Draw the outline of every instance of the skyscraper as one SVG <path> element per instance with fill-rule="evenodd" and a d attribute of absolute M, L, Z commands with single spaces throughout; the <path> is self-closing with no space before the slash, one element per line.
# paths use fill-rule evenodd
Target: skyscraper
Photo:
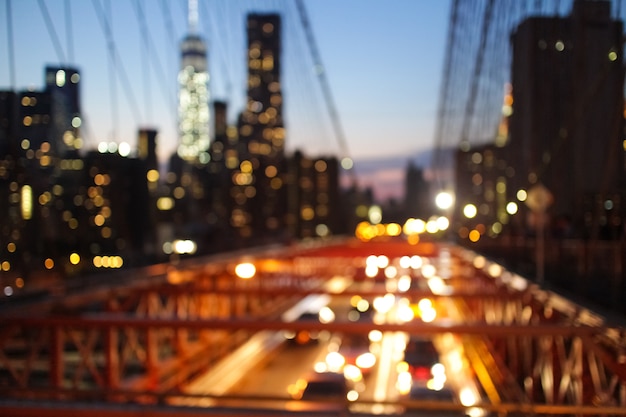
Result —
<path fill-rule="evenodd" d="M 247 106 L 242 115 L 243 121 L 240 131 L 240 139 L 248 145 L 248 149 L 251 154 L 264 160 L 284 158 L 284 144 L 285 136 L 282 113 L 282 89 L 280 77 L 281 73 L 281 22 L 279 14 L 249 14 L 247 20 L 248 54 L 248 77 Z"/>
<path fill-rule="evenodd" d="M 79 88 L 80 76 L 78 70 L 68 67 L 53 67 L 49 66 L 45 68 L 46 92 L 50 93 L 51 122 L 50 131 L 51 139 L 52 153 L 60 157 L 65 157 L 69 153 L 74 154 L 83 147 L 83 143 L 80 133 L 80 128 L 82 123 L 80 111 L 79 92 Z"/>
<path fill-rule="evenodd" d="M 623 162 L 624 158 L 623 143 L 624 76 L 622 55 L 623 23 L 610 17 L 610 1 L 575 0 L 571 17 L 532 17 L 522 22 L 512 36 L 513 50 L 512 82 L 514 103 L 510 123 L 509 163 L 513 166 L 515 174 L 510 189 L 514 193 L 519 189 L 528 189 L 541 182 L 555 198 L 549 213 L 556 218 L 568 219 L 581 234 L 596 233 L 599 225 L 612 223 L 611 217 L 620 218 L 618 205 L 624 177 Z"/>
<path fill-rule="evenodd" d="M 183 40 L 181 44 L 181 68 L 178 76 L 179 86 L 179 130 L 180 140 L 178 148 L 178 155 L 189 163 L 198 164 L 205 164 L 209 162 L 209 149 L 210 141 L 209 128 L 210 122 L 209 99 L 209 76 L 207 62 L 207 50 L 204 40 L 196 33 L 198 17 L 197 0 L 189 0 L 189 33 Z"/>
<path fill-rule="evenodd" d="M 248 191 L 245 204 L 246 226 L 250 224 L 255 235 L 267 237 L 280 235 L 285 232 L 286 196 L 285 178 L 286 164 L 284 152 L 285 134 L 282 113 L 282 89 L 280 80 L 281 70 L 281 22 L 279 14 L 253 14 L 247 16 L 247 30 L 248 48 L 247 52 L 248 76 L 247 105 L 241 116 L 239 127 L 239 139 L 243 149 L 241 167 L 246 170 L 250 170 L 251 180 L 250 184 L 246 184 Z"/>

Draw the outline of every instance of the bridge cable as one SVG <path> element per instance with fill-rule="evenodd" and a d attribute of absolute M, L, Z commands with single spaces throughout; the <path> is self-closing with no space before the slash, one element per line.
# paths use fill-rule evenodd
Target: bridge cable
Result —
<path fill-rule="evenodd" d="M 159 86 L 164 99 L 166 103 L 171 103 L 174 108 L 170 116 L 176 113 L 176 100 L 169 93 L 169 91 L 166 86 L 168 85 L 170 81 L 167 76 L 159 59 L 159 56 L 155 53 L 156 49 L 148 28 L 146 17 L 140 1 L 136 0 L 135 3 L 135 10 L 142 29 L 142 37 L 148 52 L 147 61 L 152 64 L 154 72 L 160 79 Z"/>
<path fill-rule="evenodd" d="M 295 111 L 302 122 L 297 124 L 297 130 L 304 132 L 303 136 L 315 131 L 315 136 L 311 139 L 317 142 L 317 146 L 321 147 L 322 143 L 332 147 L 329 133 L 326 129 L 328 125 L 327 120 L 322 113 L 324 107 L 320 102 L 321 89 L 317 88 L 307 88 L 306 86 L 316 86 L 315 74 L 310 70 L 316 66 L 312 61 L 310 56 L 304 56 L 299 52 L 307 48 L 305 39 L 301 38 L 302 32 L 297 30 L 299 17 L 291 7 L 287 7 L 286 12 L 287 16 L 285 24 L 285 43 L 288 50 L 287 58 L 285 64 L 293 64 L 292 71 L 286 71 L 285 81 L 289 84 L 289 93 L 295 92 L 294 98 L 298 101 L 298 105 L 291 105 L 287 108 L 295 116 Z M 293 81 L 289 82 L 289 77 L 293 77 Z M 291 133 L 296 129 L 290 128 Z"/>
<path fill-rule="evenodd" d="M 322 87 L 322 91 L 327 105 L 330 116 L 339 145 L 344 157 L 350 157 L 349 151 L 337 111 L 335 107 L 330 88 L 321 60 L 308 18 L 303 0 L 297 0 L 296 3 L 300 16 L 302 25 L 308 41 L 308 45 L 314 61 L 317 75 Z"/>
<path fill-rule="evenodd" d="M 470 128 L 471 119 L 474 115 L 477 94 L 484 61 L 485 49 L 486 42 L 490 27 L 494 0 L 489 0 L 485 8 L 483 18 L 478 52 L 476 58 L 474 69 L 471 81 L 470 92 L 466 105 L 463 123 L 461 141 L 461 145 L 466 144 L 469 140 L 467 135 Z"/>
<path fill-rule="evenodd" d="M 74 48 L 72 32 L 72 15 L 71 11 L 70 0 L 65 0 L 66 34 L 67 42 L 68 58 L 68 62 L 71 63 L 74 61 Z"/>
<path fill-rule="evenodd" d="M 16 75 L 15 66 L 14 43 L 13 30 L 11 0 L 7 0 L 6 5 L 7 27 L 8 58 L 9 64 L 9 74 L 11 90 L 15 90 L 16 86 L 15 73 Z"/>
<path fill-rule="evenodd" d="M 56 51 L 56 53 L 60 63 L 65 63 L 65 57 L 57 34 L 47 8 L 43 0 L 38 0 L 39 8 L 41 12 L 44 19 L 45 24 L 51 40 Z"/>
<path fill-rule="evenodd" d="M 161 13 L 163 18 L 166 31 L 166 39 L 169 40 L 171 56 L 176 56 L 178 52 L 178 46 L 177 37 L 174 31 L 173 23 L 171 17 L 172 15 L 168 0 L 161 0 L 160 4 L 161 6 Z M 177 101 L 176 90 L 169 89 L 170 97 L 173 90 L 175 96 L 167 101 L 171 103 L 170 116 L 175 138 L 177 138 L 179 129 L 177 117 L 178 105 Z M 163 76 L 166 80 L 176 80 L 178 72 L 175 66 L 173 71 L 175 72 L 168 74 L 173 77 L 169 78 L 165 73 Z M 162 85 L 170 85 L 168 81 L 162 81 Z M 176 87 L 175 82 L 172 86 Z M 172 66 L 168 66 L 170 69 Z"/>
<path fill-rule="evenodd" d="M 103 10 L 102 6 L 98 0 L 91 0 L 98 17 L 99 22 L 107 40 L 107 44 L 110 58 L 112 58 L 115 64 L 115 68 L 120 76 L 120 80 L 123 84 L 125 94 L 130 106 L 130 108 L 133 113 L 135 120 L 141 120 L 139 109 L 139 107 L 132 91 L 132 85 L 130 83 L 122 62 L 118 59 L 119 57 L 115 43 L 109 19 L 108 19 Z"/>
<path fill-rule="evenodd" d="M 206 2 L 200 2 L 201 11 L 203 12 L 205 17 L 208 16 L 210 20 L 210 26 L 207 18 L 203 19 L 206 32 L 212 31 L 213 40 L 218 39 L 220 33 L 216 30 L 217 26 L 217 21 L 214 14 L 210 12 L 206 5 Z M 225 52 L 225 48 L 216 48 L 219 52 L 220 63 L 221 63 L 223 74 L 221 74 L 225 79 L 225 90 L 227 95 L 231 93 L 232 89 L 232 84 L 230 70 L 228 67 L 228 61 Z M 208 38 L 206 39 L 207 47 L 207 60 L 209 60 L 209 56 L 213 49 L 209 47 L 211 44 Z M 209 83 L 213 78 L 213 74 L 209 74 Z"/>
<path fill-rule="evenodd" d="M 440 168 L 443 156 L 443 140 L 444 120 L 446 117 L 447 99 L 450 89 L 453 53 L 452 48 L 456 43 L 456 30 L 459 14 L 459 6 L 460 0 L 454 0 L 451 8 L 446 45 L 446 54 L 444 60 L 444 73 L 439 94 L 439 103 L 437 113 L 437 121 L 435 137 L 435 148 L 431 163 L 432 168 L 439 187 L 444 187 L 441 183 Z"/>
<path fill-rule="evenodd" d="M 150 62 L 149 58 L 152 56 L 151 52 L 151 45 L 149 41 L 149 36 L 143 9 L 139 0 L 135 0 L 133 3 L 138 23 L 140 35 L 143 44 L 143 48 L 141 48 L 142 60 Z M 152 120 L 152 101 L 150 85 L 150 72 L 149 69 L 142 72 L 143 76 L 141 77 L 143 81 L 143 90 L 145 98 L 145 104 L 147 114 L 145 122 L 150 124 Z"/>
<path fill-rule="evenodd" d="M 109 69 L 108 73 L 109 77 L 109 83 L 110 113 L 112 126 L 111 139 L 116 141 L 119 130 L 118 96 L 116 70 L 115 72 L 116 65 L 115 61 L 116 57 L 111 48 L 107 42 L 108 50 L 108 58 Z M 110 0 L 106 0 L 106 6 L 108 14 L 111 15 L 111 5 Z"/>

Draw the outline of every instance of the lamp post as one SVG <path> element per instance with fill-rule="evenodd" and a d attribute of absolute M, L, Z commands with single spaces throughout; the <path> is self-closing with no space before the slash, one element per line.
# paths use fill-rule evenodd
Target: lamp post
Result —
<path fill-rule="evenodd" d="M 542 284 L 544 280 L 545 260 L 545 233 L 546 211 L 549 206 L 553 203 L 553 194 L 542 184 L 538 184 L 529 189 L 525 203 L 531 210 L 535 216 L 536 225 L 536 278 L 538 283 Z"/>

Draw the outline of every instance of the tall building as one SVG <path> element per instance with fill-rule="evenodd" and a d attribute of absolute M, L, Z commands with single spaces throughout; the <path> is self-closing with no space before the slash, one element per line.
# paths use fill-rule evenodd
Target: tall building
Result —
<path fill-rule="evenodd" d="M 247 19 L 248 55 L 248 76 L 247 105 L 242 115 L 243 123 L 240 129 L 240 138 L 246 144 L 251 155 L 267 160 L 280 158 L 284 157 L 284 144 L 285 136 L 282 111 L 281 60 L 281 22 L 279 14 L 250 14 Z"/>
<path fill-rule="evenodd" d="M 18 122 L 18 105 L 16 92 L 11 91 L 0 91 L 0 160 L 15 150 L 17 144 L 16 142 Z"/>
<path fill-rule="evenodd" d="M 250 175 L 250 183 L 243 184 L 245 187 L 241 215 L 236 217 L 245 222 L 242 231 L 250 230 L 252 236 L 261 236 L 265 239 L 274 239 L 286 233 L 286 220 L 287 192 L 285 184 L 287 165 L 284 154 L 285 132 L 282 113 L 281 60 L 281 22 L 279 14 L 249 14 L 247 18 L 247 29 L 248 47 L 247 51 L 248 75 L 247 103 L 239 121 L 240 167 L 244 176 Z"/>
<path fill-rule="evenodd" d="M 50 95 L 51 120 L 50 133 L 52 153 L 59 157 L 64 157 L 69 154 L 74 154 L 84 146 L 80 133 L 80 128 L 82 123 L 79 97 L 80 74 L 75 68 L 65 67 L 57 67 L 47 66 L 45 70 L 45 80 L 46 90 Z"/>
<path fill-rule="evenodd" d="M 621 216 L 618 211 L 619 194 L 623 188 L 624 170 L 624 78 L 622 50 L 623 23 L 610 17 L 610 1 L 575 0 L 571 15 L 564 17 L 531 17 L 522 22 L 512 36 L 513 55 L 512 82 L 514 100 L 509 132 L 508 160 L 515 172 L 508 187 L 512 196 L 520 189 L 529 190 L 541 183 L 552 195 L 554 201 L 548 210 L 551 217 L 570 224 L 567 229 L 574 230 L 579 237 L 597 234 L 599 228 L 617 221 L 619 227 Z"/>
<path fill-rule="evenodd" d="M 210 131 L 209 88 L 209 75 L 207 63 L 207 48 L 205 42 L 196 32 L 198 15 L 197 10 L 197 1 L 189 0 L 189 33 L 183 40 L 181 44 L 181 68 L 178 76 L 179 88 L 179 128 L 180 142 L 178 148 L 178 155 L 184 160 L 190 163 L 203 165 L 209 162 Z"/>

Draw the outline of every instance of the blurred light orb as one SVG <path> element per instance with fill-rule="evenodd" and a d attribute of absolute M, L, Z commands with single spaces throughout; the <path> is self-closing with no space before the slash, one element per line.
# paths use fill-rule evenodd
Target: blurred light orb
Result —
<path fill-rule="evenodd" d="M 435 203 L 437 207 L 443 210 L 446 210 L 452 207 L 454 200 L 453 195 L 449 192 L 443 191 L 438 193 L 435 199 Z"/>
<path fill-rule="evenodd" d="M 249 262 L 239 263 L 235 268 L 235 274 L 240 278 L 245 279 L 249 279 L 253 277 L 256 273 L 256 269 L 255 265 Z"/>

